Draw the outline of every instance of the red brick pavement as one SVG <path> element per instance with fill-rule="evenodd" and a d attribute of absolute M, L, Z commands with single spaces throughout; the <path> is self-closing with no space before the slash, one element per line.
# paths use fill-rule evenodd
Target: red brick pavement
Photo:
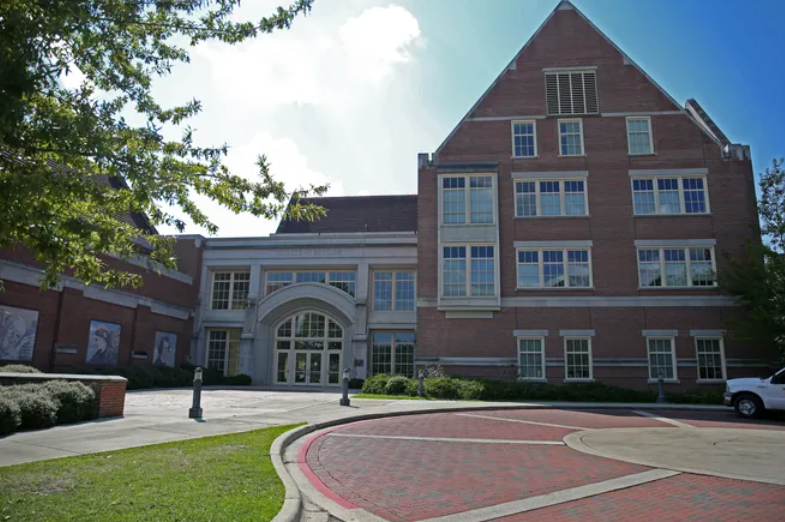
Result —
<path fill-rule="evenodd" d="M 676 476 L 626 489 L 498 519 L 494 522 L 625 522 L 646 521 L 669 522 L 741 522 L 754 521 L 777 522 L 785 520 L 785 487 L 716 477 L 686 474 Z"/>
<path fill-rule="evenodd" d="M 526 498 L 645 471 L 645 467 L 578 453 L 564 446 L 531 446 L 508 444 L 453 443 L 383 439 L 345 438 L 326 435 L 316 439 L 307 453 L 307 464 L 324 485 L 339 496 L 355 505 L 393 522 L 406 522 L 451 514 Z"/>
<path fill-rule="evenodd" d="M 560 441 L 573 430 L 543 426 L 529 425 L 501 420 L 491 420 L 449 413 L 450 414 L 431 414 L 389 418 L 352 424 L 340 429 L 341 433 L 405 436 L 515 440 L 531 440 Z M 486 412 L 489 416 L 497 412 Z M 485 411 L 477 414 L 486 415 Z"/>
<path fill-rule="evenodd" d="M 580 427 L 589 429 L 655 427 L 674 427 L 655 419 L 640 416 L 628 410 L 576 410 L 530 409 L 528 410 L 498 410 L 478 413 L 488 416 Z"/>

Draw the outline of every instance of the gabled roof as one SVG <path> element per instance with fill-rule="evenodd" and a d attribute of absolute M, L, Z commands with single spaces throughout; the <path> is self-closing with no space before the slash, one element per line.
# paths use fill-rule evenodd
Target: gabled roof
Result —
<path fill-rule="evenodd" d="M 455 134 L 463 122 L 470 117 L 504 76 L 507 71 L 513 68 L 521 55 L 534 40 L 553 17 L 560 11 L 567 11 L 571 10 L 578 14 L 583 20 L 603 38 L 623 57 L 624 63 L 634 67 L 679 110 L 685 109 L 671 96 L 651 77 L 607 36 L 576 7 L 568 0 L 561 0 L 558 4 L 513 58 L 453 129 L 435 151 L 435 156 L 439 153 Z M 689 112 L 685 111 L 686 115 L 692 119 L 709 136 L 716 141 L 707 128 L 694 118 Z"/>
<path fill-rule="evenodd" d="M 327 215 L 315 221 L 300 221 L 282 220 L 277 229 L 277 234 L 320 233 L 402 232 L 417 232 L 417 195 L 381 195 L 374 196 L 324 197 L 302 198 L 300 203 L 311 203 L 327 209 Z"/>

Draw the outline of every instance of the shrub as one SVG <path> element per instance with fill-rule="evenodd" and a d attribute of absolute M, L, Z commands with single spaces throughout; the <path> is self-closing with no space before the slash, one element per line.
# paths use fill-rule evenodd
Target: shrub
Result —
<path fill-rule="evenodd" d="M 386 386 L 390 376 L 386 374 L 377 374 L 367 379 L 364 383 L 362 388 L 362 392 L 366 394 L 379 394 L 377 395 L 385 394 L 386 390 Z"/>
<path fill-rule="evenodd" d="M 418 380 L 414 379 L 410 379 L 406 387 L 405 394 L 411 397 L 415 397 L 418 396 Z"/>
<path fill-rule="evenodd" d="M 475 380 L 459 380 L 453 379 L 453 381 L 457 386 L 458 398 L 462 400 L 479 400 L 483 397 L 484 387 L 483 383 Z"/>
<path fill-rule="evenodd" d="M 59 406 L 57 412 L 57 422 L 61 424 L 77 422 L 93 418 L 96 412 L 95 393 L 91 388 L 79 382 L 53 381 L 49 381 L 41 385 L 56 402 Z"/>
<path fill-rule="evenodd" d="M 237 374 L 229 377 L 224 377 L 224 381 L 220 384 L 243 386 L 252 385 L 252 377 L 248 375 L 244 374 Z"/>
<path fill-rule="evenodd" d="M 401 375 L 397 375 L 390 378 L 387 382 L 385 386 L 385 393 L 389 395 L 402 395 L 406 394 L 407 387 L 412 379 Z"/>
<path fill-rule="evenodd" d="M 4 435 L 14 433 L 19 427 L 22 421 L 20 409 L 17 402 L 8 397 L 0 396 L 0 435 Z"/>
<path fill-rule="evenodd" d="M 458 386 L 454 380 L 448 377 L 439 377 L 424 380 L 424 391 L 426 396 L 441 399 L 458 399 Z"/>
<path fill-rule="evenodd" d="M 350 379 L 348 385 L 350 389 L 362 389 L 365 381 L 364 379 L 355 378 L 351 378 L 353 379 Z"/>
<path fill-rule="evenodd" d="M 9 365 L 0 366 L 0 372 L 19 373 L 42 373 L 41 371 L 33 367 L 25 365 L 19 364 L 7 364 Z"/>
<path fill-rule="evenodd" d="M 705 390 L 693 390 L 677 393 L 666 393 L 666 400 L 671 403 L 688 404 L 715 404 L 713 405 L 723 404 L 723 389 L 707 389 Z"/>
<path fill-rule="evenodd" d="M 26 391 L 15 394 L 12 399 L 16 402 L 20 410 L 21 418 L 21 423 L 20 427 L 23 429 L 36 429 L 47 428 L 53 426 L 57 423 L 57 417 L 58 405 L 46 391 Z"/>

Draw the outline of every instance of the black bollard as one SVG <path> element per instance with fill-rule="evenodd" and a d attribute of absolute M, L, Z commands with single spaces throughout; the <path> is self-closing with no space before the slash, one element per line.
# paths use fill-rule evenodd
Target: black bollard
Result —
<path fill-rule="evenodd" d="M 424 370 L 420 369 L 418 372 L 418 397 L 422 397 L 424 393 Z"/>
<path fill-rule="evenodd" d="M 350 369 L 346 368 L 343 372 L 342 387 L 342 397 L 338 403 L 342 406 L 350 406 L 350 400 L 348 395 L 349 385 L 349 381 Z"/>
<path fill-rule="evenodd" d="M 189 418 L 194 419 L 202 419 L 203 411 L 200 404 L 201 400 L 202 372 L 201 368 L 197 367 L 194 374 L 194 378 L 193 382 L 194 386 L 193 393 L 193 399 L 192 406 L 189 410 Z"/>
<path fill-rule="evenodd" d="M 658 380 L 658 396 L 656 400 L 657 403 L 665 403 L 666 399 L 664 393 L 664 381 L 662 377 L 661 376 Z"/>

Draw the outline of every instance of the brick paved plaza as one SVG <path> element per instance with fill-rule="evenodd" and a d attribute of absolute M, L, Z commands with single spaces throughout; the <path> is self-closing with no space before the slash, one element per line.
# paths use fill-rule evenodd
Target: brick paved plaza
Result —
<path fill-rule="evenodd" d="M 769 458 L 751 437 L 759 433 L 776 442 L 785 443 L 785 425 L 780 421 L 741 422 L 729 413 L 701 412 L 614 410 L 534 410 L 528 409 L 428 414 L 364 421 L 325 430 L 309 437 L 300 448 L 299 466 L 323 496 L 355 514 L 357 519 L 409 522 L 434 519 L 473 522 L 496 520 L 513 522 L 622 521 L 727 521 L 780 520 L 785 512 L 785 472 L 779 480 L 763 473 L 759 480 L 742 480 L 709 474 L 682 472 L 677 468 L 647 466 L 583 452 L 562 442 L 567 435 L 575 433 L 618 433 L 620 429 L 630 430 L 620 446 L 634 445 L 646 434 L 670 435 L 687 430 L 690 436 L 716 436 L 721 433 L 741 433 L 729 439 L 731 443 L 746 444 L 752 467 L 756 458 Z M 735 451 L 736 446 L 718 446 L 717 459 L 722 461 L 722 451 Z M 721 463 L 714 463 L 706 469 L 723 469 Z"/>

